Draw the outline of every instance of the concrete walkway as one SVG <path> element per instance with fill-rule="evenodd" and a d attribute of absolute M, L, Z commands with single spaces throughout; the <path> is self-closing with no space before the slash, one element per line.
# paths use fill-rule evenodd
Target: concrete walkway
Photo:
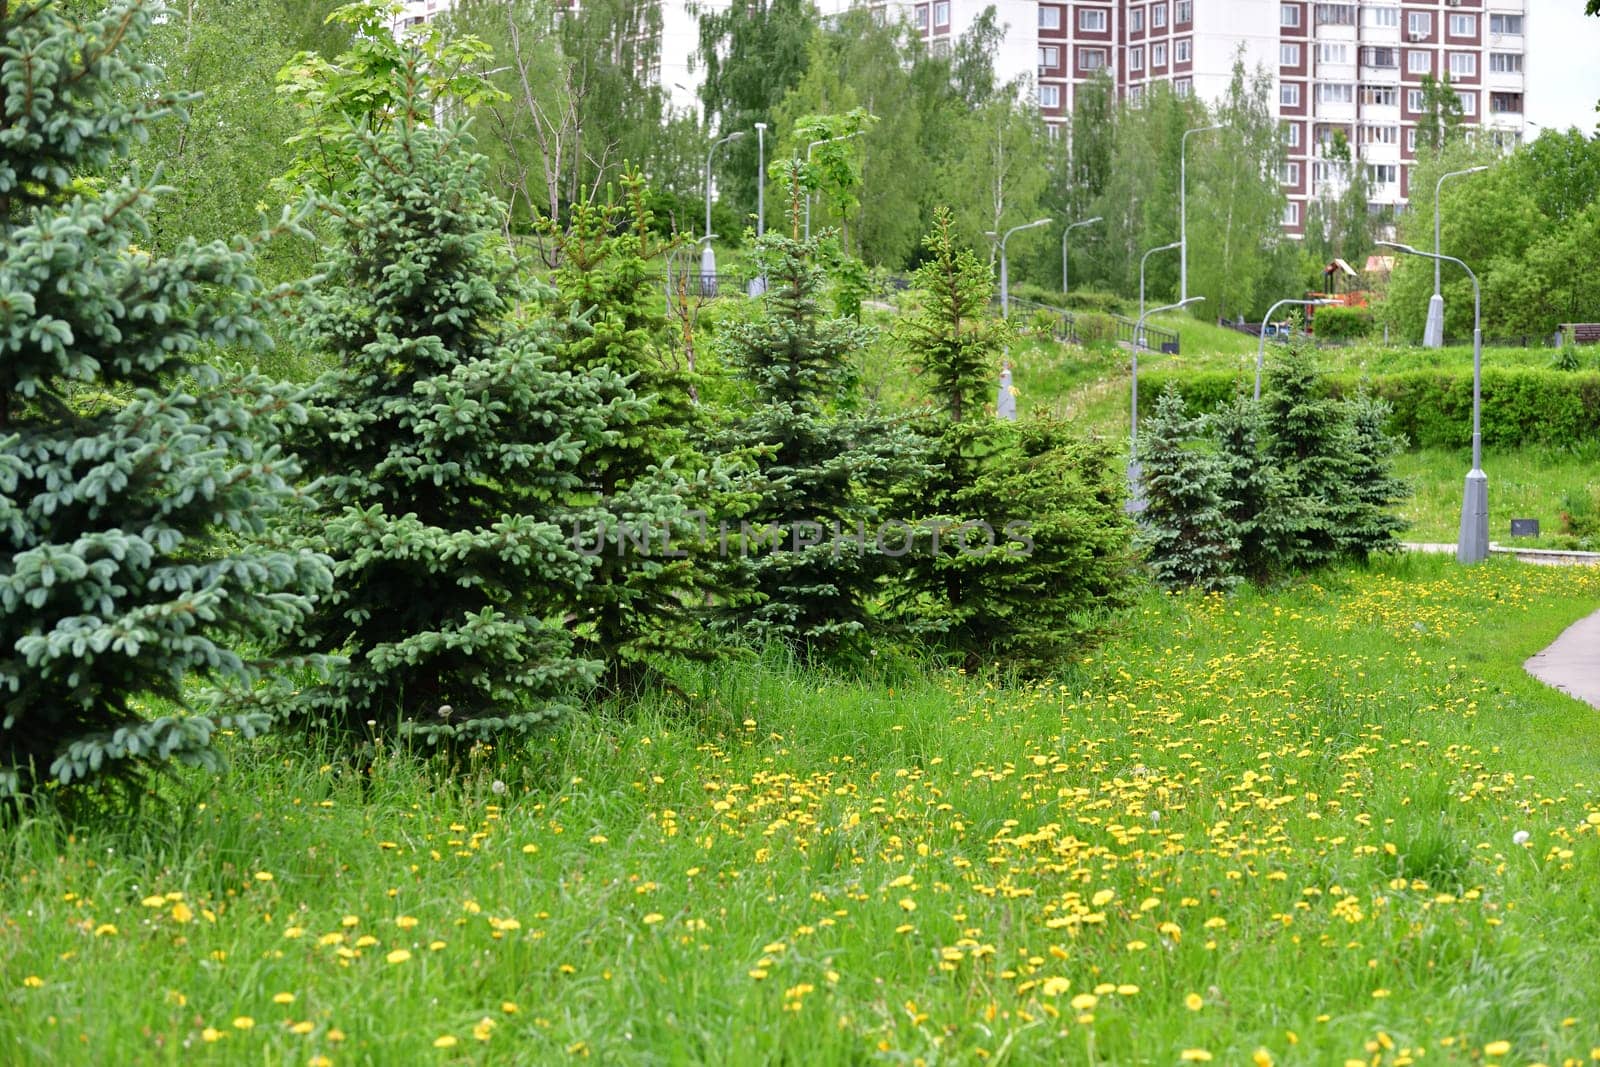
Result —
<path fill-rule="evenodd" d="M 1571 625 L 1556 641 L 1526 661 L 1524 667 L 1532 675 L 1548 685 L 1600 709 L 1600 612 L 1596 612 Z"/>

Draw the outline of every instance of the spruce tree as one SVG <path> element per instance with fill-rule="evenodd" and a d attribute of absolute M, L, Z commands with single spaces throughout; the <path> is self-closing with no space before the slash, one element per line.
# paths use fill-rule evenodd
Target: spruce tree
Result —
<path fill-rule="evenodd" d="M 420 55 L 409 51 L 395 75 L 407 104 L 383 130 L 350 132 L 346 150 L 357 166 L 334 222 L 338 246 L 303 314 L 307 339 L 337 359 L 338 367 L 318 382 L 300 449 L 323 485 L 313 544 L 336 561 L 336 592 L 301 637 L 310 649 L 348 652 L 349 668 L 302 694 L 295 707 L 302 721 L 360 733 L 366 723 L 435 741 L 479 738 L 526 729 L 559 716 L 601 665 L 575 656 L 562 613 L 592 569 L 564 522 L 597 447 L 615 442 L 610 426 L 631 403 L 618 389 L 596 390 L 597 373 L 578 374 L 555 367 L 556 334 L 548 324 L 515 314 L 526 296 L 511 279 L 500 237 L 504 207 L 485 193 L 483 161 L 460 126 L 422 120 L 437 110 L 413 99 L 425 92 Z"/>
<path fill-rule="evenodd" d="M 643 178 L 625 173 L 622 198 L 586 199 L 572 206 L 568 227 L 551 227 L 560 265 L 554 273 L 561 339 L 556 358 L 561 369 L 593 379 L 603 401 L 614 401 L 613 433 L 590 452 L 571 520 L 585 551 L 593 554 L 594 572 L 572 605 L 581 654 L 606 663 L 610 688 L 626 688 L 659 675 L 668 657 L 709 658 L 716 650 L 699 608 L 713 590 L 703 534 L 709 515 L 727 503 L 729 480 L 694 451 L 693 436 L 703 422 L 692 395 L 693 377 L 669 358 L 662 342 L 667 323 L 651 269 L 672 247 L 653 234 L 653 219 Z"/>
<path fill-rule="evenodd" d="M 1184 401 L 1175 384 L 1169 383 L 1157 402 L 1155 414 L 1143 427 L 1140 448 L 1148 504 L 1141 514 L 1139 540 L 1147 549 L 1150 564 L 1160 584 L 1175 588 L 1196 587 L 1208 591 L 1224 590 L 1238 583 L 1231 566 L 1240 543 L 1226 518 L 1222 490 L 1226 476 L 1220 456 L 1195 445 L 1201 434 L 1201 421 L 1187 414 Z"/>
<path fill-rule="evenodd" d="M 1335 561 L 1344 552 L 1344 534 L 1356 505 L 1350 494 L 1351 447 L 1349 423 L 1344 406 L 1332 396 L 1314 363 L 1313 353 L 1303 340 L 1295 340 L 1269 364 L 1263 404 L 1268 441 L 1268 458 L 1282 471 L 1289 507 L 1286 513 L 1292 545 L 1290 564 L 1299 570 Z"/>
<path fill-rule="evenodd" d="M 738 370 L 754 404 L 715 437 L 723 454 L 757 456 L 750 503 L 740 528 L 727 539 L 723 580 L 747 595 L 724 605 L 721 624 L 759 640 L 783 642 L 808 655 L 866 652 L 880 580 L 893 559 L 876 550 L 887 486 L 904 481 L 921 465 L 921 449 L 900 424 L 860 411 L 854 357 L 868 343 L 871 332 L 847 318 L 825 318 L 820 302 L 824 271 L 817 264 L 821 237 L 805 240 L 773 230 L 756 242 L 755 257 L 770 286 L 752 316 L 730 323 L 717 343 L 721 357 Z M 799 195 L 791 197 L 791 225 L 797 230 Z"/>
<path fill-rule="evenodd" d="M 1223 513 L 1232 537 L 1238 542 L 1233 569 L 1238 575 L 1258 583 L 1268 582 L 1290 567 L 1294 552 L 1292 502 L 1287 496 L 1283 474 L 1268 458 L 1261 405 L 1241 392 L 1211 416 L 1207 427 L 1222 468 L 1221 492 Z"/>
<path fill-rule="evenodd" d="M 1085 443 L 1058 419 L 1034 418 L 1018 423 L 996 419 L 986 403 L 1011 334 L 987 309 L 994 282 L 991 269 L 956 244 L 950 213 L 941 208 L 925 245 L 929 257 L 913 277 L 921 306 L 905 318 L 896 336 L 927 384 L 931 404 L 918 429 L 929 443 L 930 471 L 911 490 L 921 518 L 917 548 L 897 574 L 895 607 L 918 629 L 935 635 L 968 670 L 991 664 L 1022 673 L 1046 673 L 1083 640 L 1107 611 L 1124 603 L 1131 588 L 1129 526 L 1122 508 L 1122 482 L 1104 448 Z"/>
<path fill-rule="evenodd" d="M 1341 533 L 1343 551 L 1349 556 L 1364 562 L 1372 553 L 1399 550 L 1398 535 L 1408 524 L 1394 509 L 1410 495 L 1410 485 L 1394 474 L 1393 459 L 1405 445 L 1403 439 L 1389 433 L 1386 427 L 1393 412 L 1389 403 L 1362 390 L 1346 402 L 1350 446 L 1348 474 L 1351 498 L 1355 505 Z"/>
<path fill-rule="evenodd" d="M 142 758 L 214 763 L 210 740 L 220 725 L 253 732 L 266 722 L 258 711 L 223 717 L 190 711 L 190 682 L 203 678 L 240 690 L 279 675 L 282 664 L 247 657 L 239 648 L 263 643 L 304 617 L 328 580 L 327 562 L 309 553 L 261 547 L 253 541 L 293 498 L 297 467 L 272 438 L 272 417 L 297 413 L 292 396 L 255 378 L 227 381 L 204 360 L 219 347 L 265 343 L 257 318 L 261 297 L 247 245 L 182 241 L 165 257 L 139 250 L 157 191 L 137 178 L 93 181 L 157 120 L 180 112 L 182 102 L 158 90 L 159 71 L 130 57 L 148 34 L 154 5 L 125 0 L 78 21 L 60 4 L 0 4 L 0 77 L 6 105 L 0 123 L 0 660 L 0 797 L 32 792 L 48 775 L 66 783 L 97 774 L 135 774 Z M 164 708 L 159 718 L 146 718 L 145 705 Z"/>

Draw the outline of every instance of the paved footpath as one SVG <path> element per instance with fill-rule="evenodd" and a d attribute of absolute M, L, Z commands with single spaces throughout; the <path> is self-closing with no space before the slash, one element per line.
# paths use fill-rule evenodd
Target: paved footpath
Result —
<path fill-rule="evenodd" d="M 1542 682 L 1600 709 L 1600 611 L 1578 621 L 1565 630 L 1554 643 L 1525 661 L 1525 669 Z"/>

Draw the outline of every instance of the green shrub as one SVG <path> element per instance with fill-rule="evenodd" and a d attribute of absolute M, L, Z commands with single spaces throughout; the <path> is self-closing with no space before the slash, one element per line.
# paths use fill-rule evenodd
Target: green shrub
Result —
<path fill-rule="evenodd" d="M 1110 315 L 1096 312 L 1086 312 L 1075 315 L 1076 333 L 1079 342 L 1087 346 L 1099 343 L 1107 343 L 1115 340 L 1117 333 L 1117 323 Z"/>
<path fill-rule="evenodd" d="M 1319 341 L 1346 341 L 1364 338 L 1371 335 L 1374 324 L 1370 312 L 1355 308 L 1333 306 L 1316 309 L 1311 328 Z"/>

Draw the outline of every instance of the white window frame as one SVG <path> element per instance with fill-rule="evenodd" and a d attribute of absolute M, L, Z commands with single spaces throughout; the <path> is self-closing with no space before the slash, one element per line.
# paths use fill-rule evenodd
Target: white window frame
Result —
<path fill-rule="evenodd" d="M 1300 164 L 1296 161 L 1285 161 L 1279 165 L 1279 184 L 1284 185 L 1298 186 L 1300 182 Z"/>
<path fill-rule="evenodd" d="M 1407 15 L 1407 32 L 1411 35 L 1423 37 L 1430 36 L 1432 32 L 1432 13 L 1425 11 L 1409 11 Z"/>
<path fill-rule="evenodd" d="M 1400 9 L 1396 7 L 1381 6 L 1365 8 L 1367 26 L 1377 28 L 1398 28 Z"/>
<path fill-rule="evenodd" d="M 1450 52 L 1448 60 L 1449 72 L 1453 78 L 1461 77 L 1465 78 L 1477 76 L 1477 55 L 1473 52 Z"/>
<path fill-rule="evenodd" d="M 1300 7 L 1296 4 L 1282 3 L 1280 7 L 1280 27 L 1299 28 L 1302 24 Z"/>
<path fill-rule="evenodd" d="M 950 23 L 950 5 L 949 0 L 935 0 L 932 11 L 932 26 L 937 27 L 948 27 Z M 941 8 L 943 9 L 943 18 L 939 17 Z"/>
<path fill-rule="evenodd" d="M 1319 82 L 1316 86 L 1315 100 L 1320 104 L 1345 104 L 1354 102 L 1354 87 L 1350 83 L 1328 82 Z"/>
<path fill-rule="evenodd" d="M 1078 8 L 1078 31 L 1083 32 L 1104 32 L 1107 26 L 1107 19 L 1106 10 L 1102 8 Z"/>
<path fill-rule="evenodd" d="M 1174 24 L 1189 24 L 1193 22 L 1192 9 L 1192 0 L 1176 0 L 1174 7 Z"/>
<path fill-rule="evenodd" d="M 1041 84 L 1039 88 L 1039 105 L 1043 108 L 1059 108 L 1061 104 L 1060 86 L 1055 84 Z"/>
<path fill-rule="evenodd" d="M 1130 10 L 1130 15 L 1129 32 L 1143 32 L 1145 28 L 1145 15 L 1143 7 L 1136 7 Z"/>
<path fill-rule="evenodd" d="M 1408 49 L 1406 59 L 1406 72 L 1412 74 L 1431 74 L 1433 70 L 1432 52 L 1425 49 Z"/>
<path fill-rule="evenodd" d="M 1038 9 L 1038 24 L 1040 29 L 1059 30 L 1061 26 L 1061 16 L 1062 10 L 1059 6 L 1041 4 Z"/>
<path fill-rule="evenodd" d="M 1476 116 L 1478 112 L 1477 104 L 1479 94 L 1474 90 L 1457 90 L 1456 95 L 1461 107 L 1461 115 L 1466 116 Z"/>
<path fill-rule="evenodd" d="M 1150 22 L 1152 29 L 1164 28 L 1167 24 L 1167 3 L 1164 1 L 1152 4 L 1150 10 Z"/>
<path fill-rule="evenodd" d="M 1077 52 L 1078 71 L 1095 71 L 1105 69 L 1108 61 L 1107 50 L 1102 47 L 1094 47 L 1090 48 L 1080 47 Z M 1091 63 L 1085 61 L 1090 57 L 1095 57 L 1096 61 Z"/>
<path fill-rule="evenodd" d="M 1406 129 L 1405 138 L 1406 146 L 1407 150 L 1414 154 L 1417 147 L 1417 128 L 1413 126 Z"/>
<path fill-rule="evenodd" d="M 1348 44 L 1341 42 L 1322 42 L 1317 45 L 1319 63 L 1348 64 L 1349 60 Z"/>
<path fill-rule="evenodd" d="M 1174 45 L 1174 63 L 1183 63 L 1190 62 L 1192 58 L 1192 43 L 1190 39 L 1183 38 L 1176 41 Z"/>
<path fill-rule="evenodd" d="M 1280 124 L 1280 143 L 1289 148 L 1298 148 L 1301 143 L 1301 126 L 1299 122 L 1289 121 Z"/>
<path fill-rule="evenodd" d="M 1465 13 L 1449 13 L 1448 18 L 1448 32 L 1449 36 L 1461 38 L 1475 38 L 1477 34 L 1477 14 Z"/>
<path fill-rule="evenodd" d="M 1424 108 L 1425 102 L 1423 91 L 1420 89 L 1407 89 L 1406 108 L 1408 112 L 1420 114 Z"/>
<path fill-rule="evenodd" d="M 1297 67 L 1301 65 L 1301 44 L 1297 42 L 1280 42 L 1280 66 Z"/>
<path fill-rule="evenodd" d="M 1398 183 L 1399 176 L 1398 165 L 1391 163 L 1368 164 L 1369 174 L 1369 179 L 1373 185 L 1390 185 Z"/>
<path fill-rule="evenodd" d="M 1157 41 L 1151 45 L 1151 68 L 1168 66 L 1168 46 L 1166 41 Z"/>
<path fill-rule="evenodd" d="M 1498 13 L 1490 13 L 1490 31 L 1492 35 L 1506 35 L 1521 36 L 1524 31 L 1524 18 L 1523 14 Z M 1496 29 L 1497 21 L 1500 27 Z"/>
<path fill-rule="evenodd" d="M 1281 82 L 1280 87 L 1280 106 L 1289 107 L 1300 107 L 1302 102 L 1301 83 L 1289 82 Z"/>
<path fill-rule="evenodd" d="M 1135 45 L 1130 47 L 1129 54 L 1129 68 L 1130 72 L 1142 72 L 1144 68 L 1144 45 Z"/>
<path fill-rule="evenodd" d="M 1038 50 L 1038 65 L 1041 69 L 1048 68 L 1057 68 L 1060 64 L 1060 45 L 1039 45 Z"/>
<path fill-rule="evenodd" d="M 1285 204 L 1282 220 L 1283 225 L 1290 226 L 1299 226 L 1301 219 L 1300 214 L 1301 204 L 1297 201 L 1288 201 Z"/>
<path fill-rule="evenodd" d="M 1491 73 L 1523 73 L 1523 53 L 1490 52 L 1489 57 L 1489 69 Z"/>
<path fill-rule="evenodd" d="M 1193 82 L 1192 77 L 1184 77 L 1176 78 L 1173 83 L 1174 91 L 1178 99 L 1189 99 L 1193 94 Z"/>

